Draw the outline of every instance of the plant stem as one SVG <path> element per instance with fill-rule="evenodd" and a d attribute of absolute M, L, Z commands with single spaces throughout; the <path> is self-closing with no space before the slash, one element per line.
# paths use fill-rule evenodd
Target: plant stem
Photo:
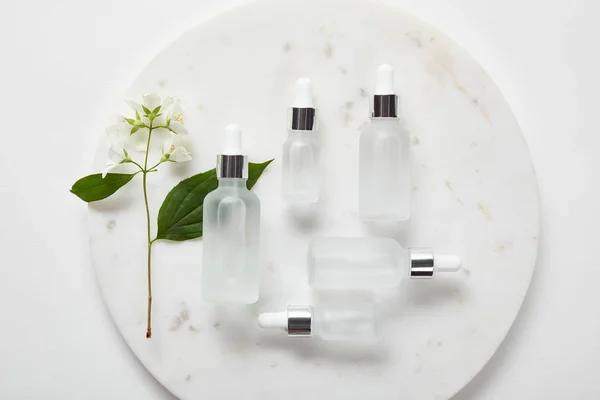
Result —
<path fill-rule="evenodd" d="M 150 146 L 152 130 L 152 122 L 150 122 L 148 138 L 146 147 L 146 151 L 143 170 L 143 188 L 145 208 L 146 212 L 147 230 L 147 281 L 148 289 L 147 287 L 148 294 L 147 317 L 147 325 L 146 338 L 151 338 L 151 320 L 152 298 L 151 273 L 151 251 L 153 242 L 151 239 L 149 206 L 147 192 L 147 176 L 148 170 L 147 168 Z"/>
<path fill-rule="evenodd" d="M 137 166 L 140 170 L 141 171 L 145 170 L 144 169 L 140 164 L 132 160 L 130 162 Z"/>
<path fill-rule="evenodd" d="M 153 170 L 161 164 L 163 163 L 163 161 L 159 161 L 157 164 L 147 169 L 149 170 L 146 172 L 151 172 Z"/>

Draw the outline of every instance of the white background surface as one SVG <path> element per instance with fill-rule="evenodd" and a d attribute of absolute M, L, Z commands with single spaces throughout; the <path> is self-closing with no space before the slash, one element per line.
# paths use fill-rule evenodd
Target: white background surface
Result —
<path fill-rule="evenodd" d="M 67 191 L 77 178 L 91 172 L 91 158 L 110 106 L 156 52 L 188 28 L 235 1 L 174 0 L 167 2 L 134 0 L 78 2 L 57 0 L 52 2 L 22 1 L 3 4 L 0 25 L 0 101 L 3 148 L 0 157 L 0 255 L 0 399 L 171 399 L 170 395 L 156 383 L 131 354 L 113 326 L 99 294 L 89 253 L 85 205 Z M 593 254 L 598 242 L 600 191 L 600 122 L 597 96 L 600 89 L 600 56 L 597 40 L 600 36 L 600 2 L 593 0 L 552 1 L 396 0 L 397 5 L 429 22 L 465 47 L 485 68 L 502 91 L 521 125 L 538 174 L 542 211 L 542 228 L 539 258 L 530 293 L 507 339 L 482 373 L 458 395 L 457 399 L 600 399 L 600 289 L 600 270 Z"/>

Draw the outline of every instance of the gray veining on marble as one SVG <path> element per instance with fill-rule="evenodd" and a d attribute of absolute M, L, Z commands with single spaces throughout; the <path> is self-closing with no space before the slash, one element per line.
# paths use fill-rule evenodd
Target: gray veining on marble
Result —
<path fill-rule="evenodd" d="M 90 206 L 90 232 L 92 252 L 104 298 L 119 330 L 137 357 L 160 382 L 182 399 L 303 398 L 308 391 L 314 399 L 344 398 L 361 399 L 446 399 L 461 388 L 486 364 L 506 334 L 526 293 L 535 264 L 539 224 L 538 191 L 529 153 L 516 120 L 494 83 L 471 57 L 437 30 L 388 6 L 364 0 L 339 1 L 327 0 L 259 1 L 230 11 L 187 32 L 149 64 L 128 91 L 133 96 L 152 91 L 180 97 L 187 110 L 186 123 L 192 133 L 194 161 L 183 168 L 165 168 L 150 177 L 149 195 L 154 218 L 167 191 L 183 177 L 212 168 L 224 126 L 235 121 L 243 126 L 245 147 L 254 162 L 277 157 L 254 189 L 263 203 L 261 301 L 249 307 L 213 307 L 203 303 L 200 296 L 202 240 L 179 243 L 157 243 L 154 248 L 154 321 L 152 341 L 144 339 L 146 302 L 144 216 L 139 179 L 107 201 Z M 306 287 L 305 254 L 309 238 L 314 235 L 392 235 L 404 245 L 429 246 L 463 255 L 466 268 L 457 276 L 441 276 L 437 280 L 404 282 L 397 292 L 383 296 L 387 336 L 383 346 L 349 347 L 308 340 L 289 339 L 278 332 L 262 332 L 253 323 L 257 312 L 283 309 L 286 304 L 318 300 Z M 367 120 L 376 67 L 384 61 L 396 66 L 402 117 L 412 137 L 413 220 L 404 226 L 366 225 L 356 220 L 357 128 Z M 293 84 L 300 75 L 312 78 L 321 118 L 319 137 L 327 161 L 323 166 L 324 195 L 311 219 L 291 213 L 282 203 L 280 193 L 280 152 L 286 136 L 286 111 L 293 98 Z M 100 145 L 94 166 L 98 171 L 104 163 L 105 149 Z M 350 299 L 362 299 L 365 294 L 351 294 Z"/>

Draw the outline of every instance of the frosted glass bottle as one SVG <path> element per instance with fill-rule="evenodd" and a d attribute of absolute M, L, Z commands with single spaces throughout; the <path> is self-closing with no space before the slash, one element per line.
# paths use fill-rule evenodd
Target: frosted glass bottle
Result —
<path fill-rule="evenodd" d="M 248 190 L 246 185 L 248 167 L 247 156 L 241 154 L 241 129 L 236 125 L 231 125 L 226 128 L 226 144 L 223 153 L 217 156 L 217 176 L 220 186 L 205 197 L 203 205 L 203 249 L 202 294 L 205 301 L 215 303 L 248 304 L 257 302 L 259 293 L 259 244 L 260 222 L 260 201 L 254 193 Z"/>
<path fill-rule="evenodd" d="M 456 272 L 460 270 L 462 262 L 459 257 L 452 255 L 438 255 L 430 248 L 415 248 L 403 249 L 394 239 L 366 237 L 362 238 L 317 238 L 310 242 L 308 254 L 308 278 L 310 287 L 318 289 L 366 289 L 379 290 L 394 287 L 405 277 L 416 278 L 429 278 L 438 272 Z"/>
<path fill-rule="evenodd" d="M 296 84 L 296 99 L 293 106 L 289 111 L 288 137 L 283 146 L 282 192 L 284 200 L 289 203 L 312 203 L 317 202 L 319 195 L 319 150 L 316 136 L 316 111 L 313 106 L 311 81 L 307 78 L 300 78 Z"/>
<path fill-rule="evenodd" d="M 381 335 L 381 320 L 378 305 L 357 305 L 345 307 L 339 306 L 302 306 L 292 305 L 288 307 L 286 312 L 268 313 L 259 314 L 258 325 L 263 328 L 272 328 L 287 331 L 289 336 L 318 336 L 325 340 L 344 341 L 370 341 L 379 339 Z"/>
<path fill-rule="evenodd" d="M 378 70 L 377 86 L 372 103 L 373 107 L 370 123 L 362 126 L 359 142 L 359 217 L 364 220 L 395 221 L 404 221 L 410 218 L 410 194 L 411 190 L 409 150 L 410 136 L 398 119 L 398 97 L 395 93 L 394 82 L 394 70 L 388 65 L 381 65 Z"/>

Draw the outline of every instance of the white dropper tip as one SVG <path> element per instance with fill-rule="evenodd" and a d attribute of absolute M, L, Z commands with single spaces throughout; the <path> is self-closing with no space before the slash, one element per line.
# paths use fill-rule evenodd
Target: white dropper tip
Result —
<path fill-rule="evenodd" d="M 434 266 L 436 272 L 458 272 L 462 266 L 462 262 L 461 258 L 455 255 L 440 255 L 434 254 Z"/>
<path fill-rule="evenodd" d="M 378 67 L 377 74 L 377 79 L 375 92 L 374 94 L 378 95 L 395 94 L 394 74 L 394 70 L 389 64 L 383 64 Z"/>
<path fill-rule="evenodd" d="M 296 85 L 296 95 L 293 107 L 298 108 L 313 108 L 312 83 L 310 79 L 306 77 L 304 77 L 297 80 Z"/>
<path fill-rule="evenodd" d="M 278 312 L 276 313 L 263 313 L 259 315 L 258 320 L 258 325 L 262 328 L 266 328 L 287 330 L 287 312 Z"/>
<path fill-rule="evenodd" d="M 224 148 L 222 154 L 227 155 L 241 155 L 241 129 L 239 125 L 235 124 L 230 124 L 225 129 L 225 137 Z"/>

